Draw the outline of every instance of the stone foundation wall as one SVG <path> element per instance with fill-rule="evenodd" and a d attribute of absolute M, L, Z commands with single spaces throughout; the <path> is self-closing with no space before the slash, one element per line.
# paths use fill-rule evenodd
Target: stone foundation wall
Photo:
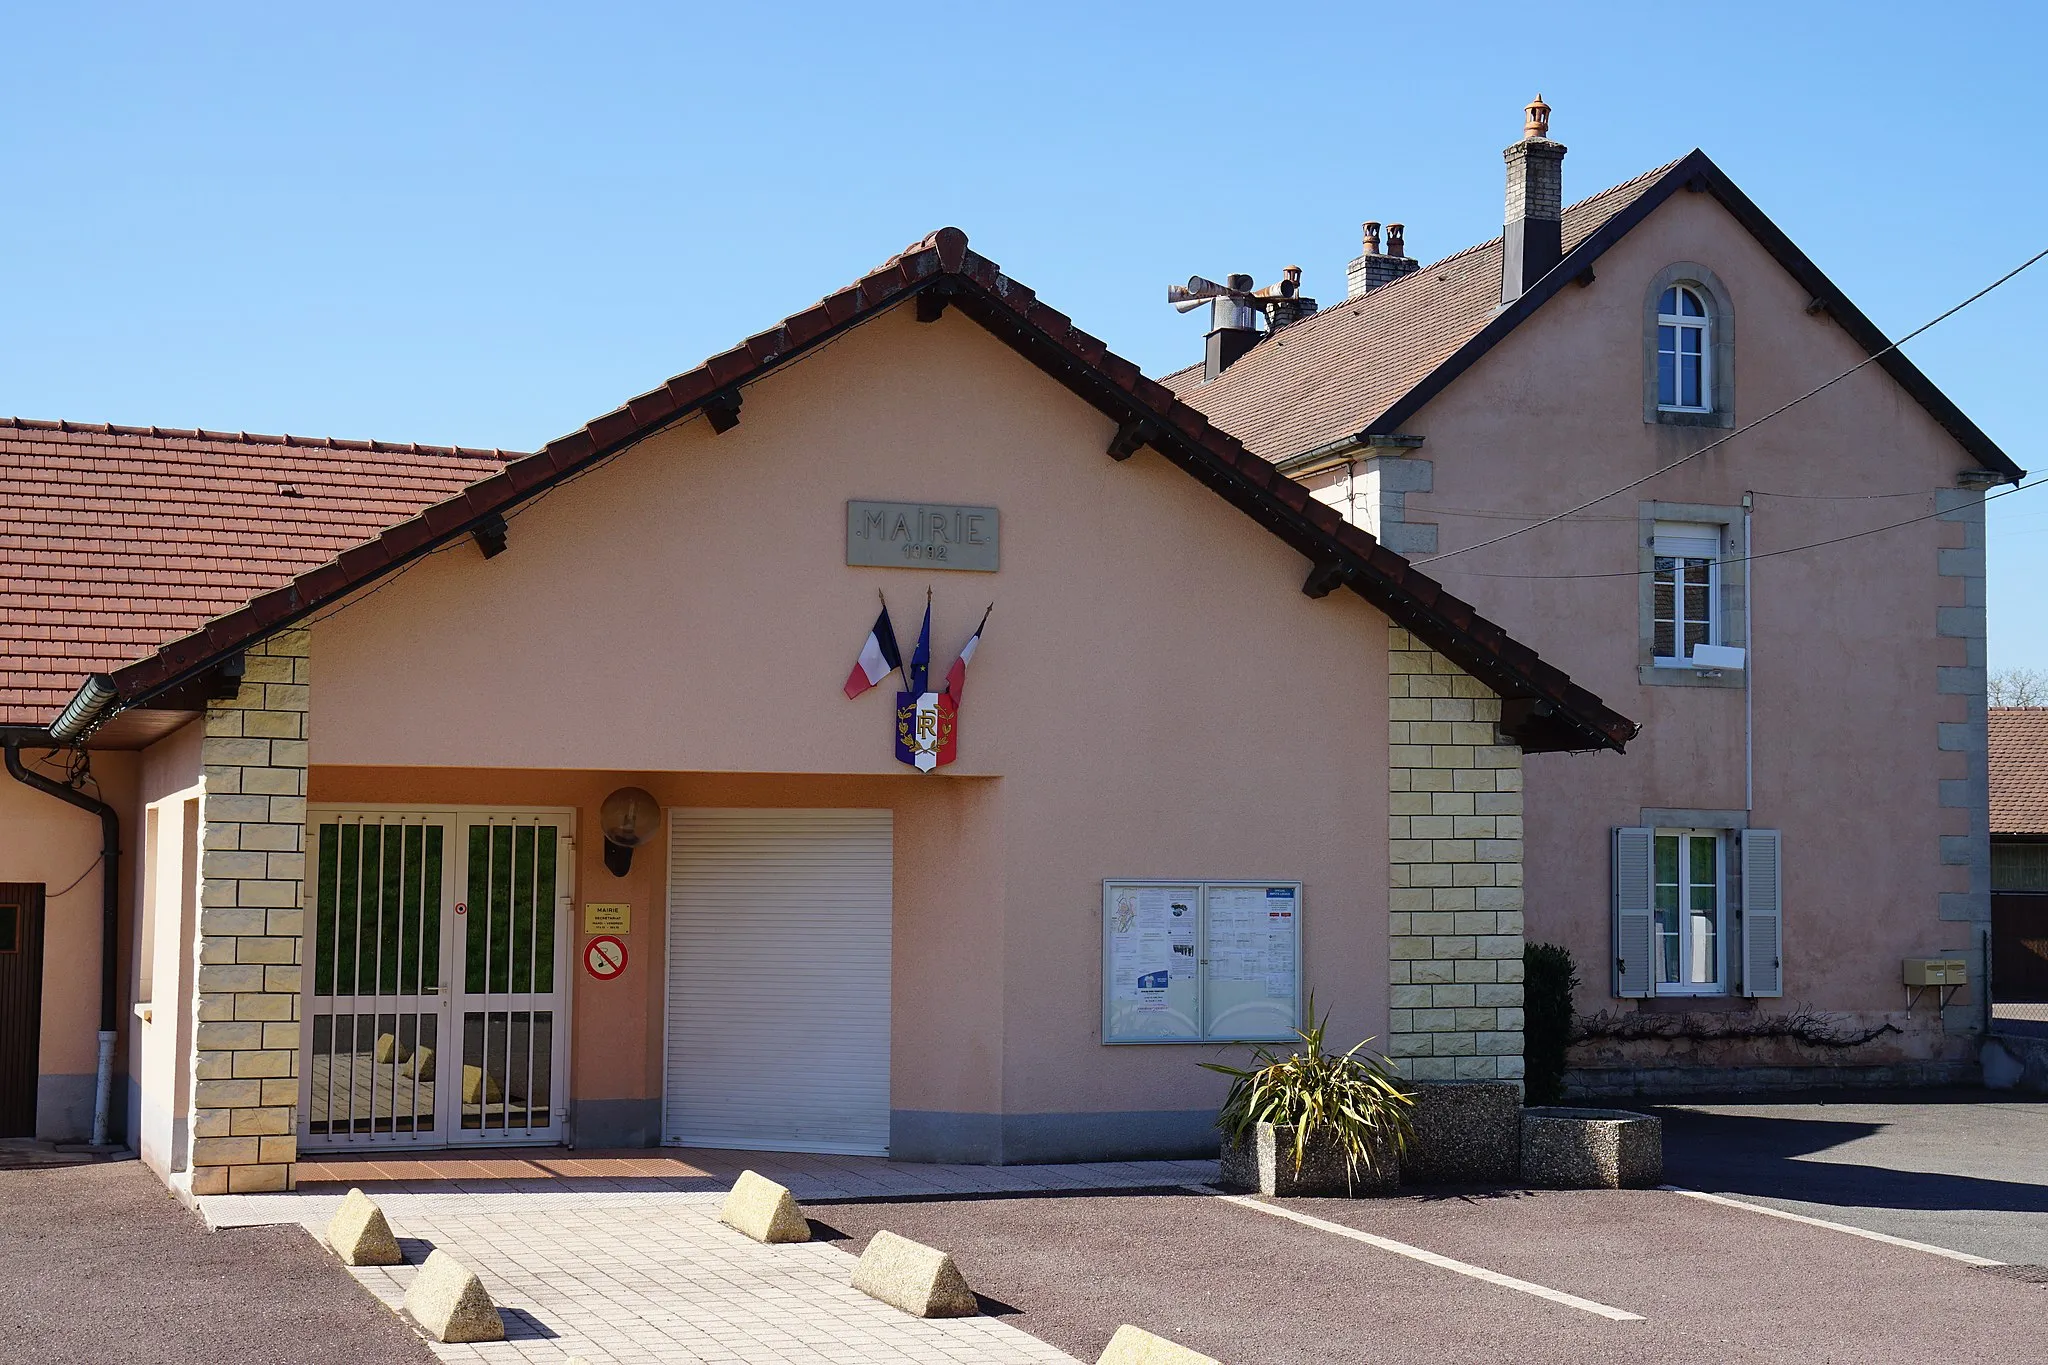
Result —
<path fill-rule="evenodd" d="M 1501 703 L 1491 691 L 1400 627 L 1390 627 L 1390 1021 L 1387 1053 L 1403 1076 L 1419 1081 L 1520 1080 L 1523 1072 L 1522 751 L 1497 735 Z"/>
<path fill-rule="evenodd" d="M 208 704 L 202 746 L 202 886 L 195 1001 L 191 1192 L 197 1195 L 291 1189 L 296 1156 L 307 743 L 309 688 L 307 632 L 292 629 L 246 651 L 244 679 L 235 698 Z"/>

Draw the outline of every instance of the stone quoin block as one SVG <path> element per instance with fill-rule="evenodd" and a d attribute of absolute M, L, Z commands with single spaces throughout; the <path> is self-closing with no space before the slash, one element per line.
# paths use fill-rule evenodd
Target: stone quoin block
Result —
<path fill-rule="evenodd" d="M 758 1242 L 769 1243 L 797 1243 L 810 1241 L 810 1226 L 790 1191 L 751 1170 L 744 1170 L 739 1176 L 721 1208 L 720 1221 Z"/>
<path fill-rule="evenodd" d="M 381 1208 L 359 1188 L 351 1188 L 326 1230 L 326 1242 L 343 1263 L 352 1266 L 381 1266 L 402 1264 L 403 1259 L 398 1243 Z"/>
<path fill-rule="evenodd" d="M 1494 693 L 1404 629 L 1390 629 L 1389 789 L 1390 983 L 1432 989 L 1427 999 L 1405 994 L 1391 1017 L 1386 1051 L 1402 1075 L 1414 1080 L 1519 1080 L 1522 1075 L 1520 993 L 1492 991 L 1497 984 L 1518 981 L 1522 943 L 1521 751 L 1496 735 L 1501 706 Z"/>
<path fill-rule="evenodd" d="M 1097 1365 L 1222 1365 L 1218 1360 L 1126 1323 L 1119 1328 L 1098 1359 Z"/>
<path fill-rule="evenodd" d="M 445 1343 L 467 1343 L 505 1340 L 504 1322 L 476 1274 L 444 1250 L 435 1249 L 408 1288 L 404 1300 L 404 1312 L 433 1339 Z"/>
<path fill-rule="evenodd" d="M 979 1311 L 977 1300 L 949 1254 L 884 1230 L 876 1232 L 855 1268 L 852 1283 L 854 1289 L 920 1318 L 975 1316 Z"/>

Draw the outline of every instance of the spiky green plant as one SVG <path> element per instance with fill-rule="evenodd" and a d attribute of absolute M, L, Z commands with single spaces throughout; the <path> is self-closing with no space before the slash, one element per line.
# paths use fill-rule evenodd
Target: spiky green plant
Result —
<path fill-rule="evenodd" d="M 1342 1054 L 1332 1052 L 1326 1043 L 1327 1015 L 1317 1017 L 1312 994 L 1307 1007 L 1309 1026 L 1295 1029 L 1304 1049 L 1283 1056 L 1264 1046 L 1255 1050 L 1250 1068 L 1206 1061 L 1198 1065 L 1234 1078 L 1216 1123 L 1233 1145 L 1248 1141 L 1259 1123 L 1292 1129 L 1295 1172 L 1299 1174 L 1314 1136 L 1326 1129 L 1336 1138 L 1346 1159 L 1347 1182 L 1355 1183 L 1360 1168 L 1379 1175 L 1381 1161 L 1396 1160 L 1413 1136 L 1409 1115 L 1414 1099 L 1402 1089 L 1383 1055 L 1358 1056 L 1373 1039 L 1367 1038 Z"/>

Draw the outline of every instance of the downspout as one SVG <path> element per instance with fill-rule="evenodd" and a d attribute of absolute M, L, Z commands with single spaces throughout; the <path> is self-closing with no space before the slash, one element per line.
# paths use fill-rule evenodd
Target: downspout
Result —
<path fill-rule="evenodd" d="M 1744 557 L 1743 608 L 1745 654 L 1744 665 L 1745 816 L 1754 817 L 1753 707 L 1753 676 L 1755 653 L 1755 627 L 1752 616 L 1752 579 L 1756 560 L 1752 540 L 1753 494 L 1746 490 L 1743 495 L 1743 528 L 1742 553 Z"/>
<path fill-rule="evenodd" d="M 108 1146 L 112 1092 L 112 1073 L 118 1014 L 117 997 L 119 941 L 118 908 L 119 887 L 120 821 L 115 807 L 24 767 L 19 757 L 20 741 L 9 737 L 4 746 L 7 772 L 20 782 L 99 817 L 102 830 L 102 935 L 100 1005 L 94 1108 L 91 1142 L 95 1146 Z"/>

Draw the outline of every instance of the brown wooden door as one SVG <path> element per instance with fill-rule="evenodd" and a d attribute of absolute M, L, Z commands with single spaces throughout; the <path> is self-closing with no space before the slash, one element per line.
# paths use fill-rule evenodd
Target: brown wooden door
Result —
<path fill-rule="evenodd" d="M 1991 993 L 1995 1003 L 2048 1003 L 2048 894 L 2000 893 L 1992 895 L 1992 972 Z"/>
<path fill-rule="evenodd" d="M 0 1138 L 35 1136 L 43 965 L 44 885 L 0 883 Z"/>

